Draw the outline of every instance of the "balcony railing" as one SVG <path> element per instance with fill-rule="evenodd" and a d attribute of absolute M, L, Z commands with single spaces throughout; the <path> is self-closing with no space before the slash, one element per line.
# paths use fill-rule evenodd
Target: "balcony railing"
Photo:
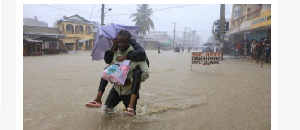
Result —
<path fill-rule="evenodd" d="M 246 21 L 250 20 L 256 17 L 259 17 L 260 16 L 260 12 L 262 8 L 260 8 L 262 7 L 258 8 L 252 11 L 247 13 L 247 15 L 246 13 L 247 17 Z"/>

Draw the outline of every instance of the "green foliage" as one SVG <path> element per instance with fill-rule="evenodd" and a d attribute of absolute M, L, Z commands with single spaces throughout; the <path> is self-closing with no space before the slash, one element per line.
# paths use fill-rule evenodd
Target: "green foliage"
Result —
<path fill-rule="evenodd" d="M 152 29 L 154 29 L 154 24 L 150 17 L 153 13 L 152 9 L 151 7 L 150 9 L 148 4 L 138 4 L 137 7 L 137 11 L 136 13 L 132 13 L 130 16 L 130 18 L 133 18 L 132 22 L 136 22 L 135 25 L 136 26 L 140 26 L 141 28 L 140 34 L 144 35 L 148 32 L 150 31 L 150 27 Z"/>

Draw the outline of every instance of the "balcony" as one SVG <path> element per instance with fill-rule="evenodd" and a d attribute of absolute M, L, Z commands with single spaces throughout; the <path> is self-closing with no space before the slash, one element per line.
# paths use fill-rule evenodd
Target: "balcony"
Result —
<path fill-rule="evenodd" d="M 262 10 L 261 6 L 260 8 L 254 9 L 253 11 L 249 11 L 246 15 L 247 15 L 247 17 L 246 21 L 250 20 L 256 17 L 259 17 L 261 12 L 261 8 Z"/>

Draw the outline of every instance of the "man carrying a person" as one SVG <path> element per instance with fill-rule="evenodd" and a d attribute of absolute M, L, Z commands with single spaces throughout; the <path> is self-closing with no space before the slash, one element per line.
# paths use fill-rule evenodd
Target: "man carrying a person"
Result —
<path fill-rule="evenodd" d="M 105 110 L 112 109 L 122 100 L 126 108 L 125 113 L 132 116 L 136 114 L 135 110 L 136 110 L 137 99 L 140 97 L 138 92 L 140 87 L 140 83 L 146 80 L 149 76 L 148 68 L 149 66 L 149 62 L 144 51 L 141 46 L 136 43 L 135 40 L 131 40 L 131 35 L 128 31 L 124 30 L 120 30 L 117 35 L 117 39 L 115 39 L 114 44 L 110 51 L 107 51 L 105 55 L 105 62 L 109 64 L 113 64 L 117 62 L 121 62 L 126 59 L 131 60 L 129 65 L 130 67 L 125 83 L 123 86 L 119 84 L 114 84 L 107 98 L 105 104 L 107 109 Z M 95 107 L 94 103 L 97 107 L 101 107 L 102 103 L 101 99 L 108 81 L 101 79 L 96 99 L 86 104 L 87 107 Z"/>

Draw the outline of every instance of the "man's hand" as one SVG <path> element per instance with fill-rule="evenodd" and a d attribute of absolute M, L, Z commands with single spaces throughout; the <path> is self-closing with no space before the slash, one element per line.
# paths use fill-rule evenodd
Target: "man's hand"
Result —
<path fill-rule="evenodd" d="M 119 62 L 123 62 L 122 61 L 126 60 L 126 56 L 119 56 L 115 59 Z"/>
<path fill-rule="evenodd" d="M 124 84 L 124 86 L 125 86 L 131 83 L 131 80 L 127 78 Z"/>
<path fill-rule="evenodd" d="M 117 48 L 117 40 L 116 37 L 113 41 L 113 44 L 110 51 L 113 53 L 114 53 L 116 48 Z"/>

